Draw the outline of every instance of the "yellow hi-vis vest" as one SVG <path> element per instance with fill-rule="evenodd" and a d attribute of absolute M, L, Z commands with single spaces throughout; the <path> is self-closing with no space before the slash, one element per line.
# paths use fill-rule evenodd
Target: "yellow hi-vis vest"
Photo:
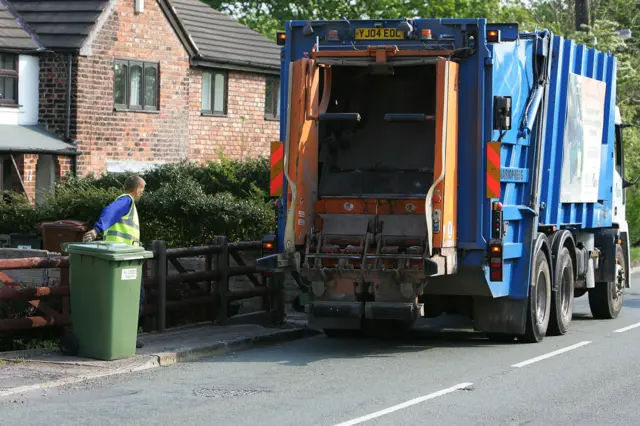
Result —
<path fill-rule="evenodd" d="M 131 208 L 127 214 L 121 217 L 119 221 L 105 231 L 104 236 L 104 241 L 117 242 L 124 243 L 135 246 L 140 246 L 140 231 L 138 215 L 134 199 L 128 194 L 123 194 L 116 199 L 127 197 L 131 198 L 132 203 Z"/>

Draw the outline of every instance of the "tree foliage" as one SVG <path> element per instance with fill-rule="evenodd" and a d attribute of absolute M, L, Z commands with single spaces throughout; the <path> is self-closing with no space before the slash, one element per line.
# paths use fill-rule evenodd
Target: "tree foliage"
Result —
<path fill-rule="evenodd" d="M 591 26 L 576 30 L 575 0 L 359 0 L 304 0 L 295 2 L 288 0 L 201 0 L 217 9 L 228 13 L 255 30 L 270 38 L 275 38 L 275 32 L 283 29 L 285 20 L 379 18 L 428 17 L 446 18 L 451 17 L 484 17 L 493 22 L 515 22 L 525 31 L 546 28 L 554 33 L 598 49 L 611 52 L 618 58 L 618 77 L 617 100 L 624 124 L 639 125 L 640 118 L 640 2 L 625 0 L 590 0 L 590 18 Z M 640 132 L 634 127 L 624 129 L 626 173 L 626 179 L 633 179 L 640 174 Z M 640 187 L 628 190 L 627 214 L 634 241 L 640 241 Z M 631 29 L 634 37 L 623 41 L 616 32 L 621 29 Z"/>
<path fill-rule="evenodd" d="M 285 0 L 201 0 L 216 9 L 230 14 L 244 24 L 270 38 L 275 38 L 275 33 L 283 29 L 285 20 L 325 19 L 330 20 L 368 18 L 408 18 L 417 16 L 445 18 L 450 17 L 481 17 L 496 18 L 501 0 L 305 0 L 296 2 Z"/>

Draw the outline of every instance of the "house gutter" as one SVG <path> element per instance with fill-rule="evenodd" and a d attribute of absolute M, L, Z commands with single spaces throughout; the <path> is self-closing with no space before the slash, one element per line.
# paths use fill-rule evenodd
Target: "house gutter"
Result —
<path fill-rule="evenodd" d="M 280 75 L 280 66 L 269 66 L 260 64 L 250 61 L 237 61 L 225 59 L 208 59 L 198 55 L 191 60 L 191 65 L 209 68 L 223 68 L 238 71 L 242 71 L 261 74 L 267 74 Z"/>

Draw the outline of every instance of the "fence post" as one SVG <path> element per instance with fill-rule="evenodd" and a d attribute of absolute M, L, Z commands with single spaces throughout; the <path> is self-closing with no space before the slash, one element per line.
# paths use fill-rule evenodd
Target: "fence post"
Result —
<path fill-rule="evenodd" d="M 153 246 L 155 254 L 155 260 L 154 265 L 155 269 L 154 273 L 157 286 L 157 316 L 158 320 L 157 327 L 158 332 L 163 333 L 165 332 L 166 324 L 166 291 L 167 285 L 166 281 L 167 275 L 167 254 L 166 256 L 167 244 L 165 241 L 154 241 Z"/>
<path fill-rule="evenodd" d="M 204 271 L 210 272 L 214 270 L 213 257 L 213 253 L 207 253 L 204 257 Z M 207 318 L 214 322 L 216 319 L 216 312 L 207 309 L 206 314 L 207 312 Z M 207 283 L 209 287 L 209 294 L 215 296 L 215 290 L 216 290 L 213 286 L 214 281 L 210 279 Z M 212 239 L 205 239 L 205 246 L 214 246 L 216 241 Z M 203 307 L 206 309 L 206 306 Z"/>
<path fill-rule="evenodd" d="M 227 236 L 216 236 L 216 243 L 222 248 L 216 257 L 216 268 L 219 273 L 219 277 L 216 288 L 217 299 L 219 308 L 217 321 L 219 325 L 224 325 L 227 319 L 228 305 L 229 269 L 229 248 Z"/>

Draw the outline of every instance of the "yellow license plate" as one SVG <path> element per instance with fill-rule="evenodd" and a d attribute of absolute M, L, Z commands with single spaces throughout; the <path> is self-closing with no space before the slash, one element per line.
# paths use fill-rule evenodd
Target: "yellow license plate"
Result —
<path fill-rule="evenodd" d="M 406 38 L 404 33 L 393 28 L 356 28 L 355 39 L 358 40 L 402 40 Z"/>

